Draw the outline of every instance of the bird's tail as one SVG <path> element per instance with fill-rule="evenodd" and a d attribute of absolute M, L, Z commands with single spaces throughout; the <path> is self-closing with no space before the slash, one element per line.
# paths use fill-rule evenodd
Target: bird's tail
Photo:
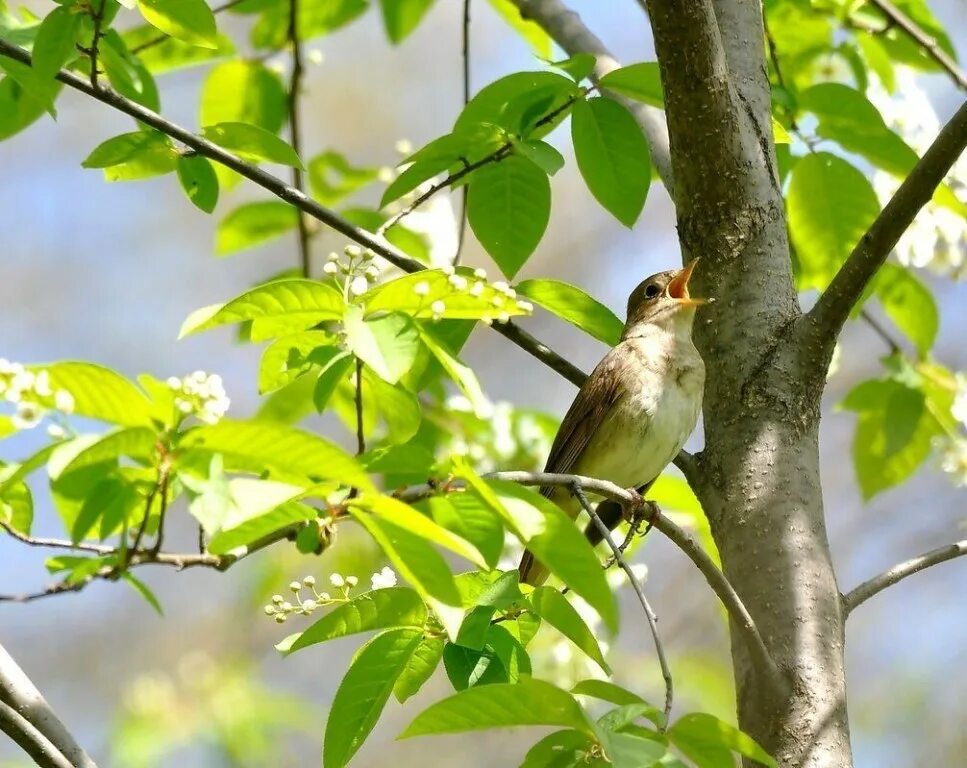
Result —
<path fill-rule="evenodd" d="M 538 561 L 530 551 L 525 551 L 520 562 L 518 570 L 520 583 L 538 586 L 544 583 L 549 575 L 549 571 L 542 563 Z M 623 513 L 621 505 L 611 500 L 604 500 L 597 506 L 596 513 L 609 531 L 613 531 L 623 519 Z M 603 534 L 591 520 L 585 528 L 585 536 L 593 548 L 604 539 Z M 572 517 L 576 516 L 577 509 L 572 513 L 569 505 L 555 495 L 552 499 L 556 502 Z M 639 489 L 639 493 L 644 494 L 650 488 L 651 482 Z"/>

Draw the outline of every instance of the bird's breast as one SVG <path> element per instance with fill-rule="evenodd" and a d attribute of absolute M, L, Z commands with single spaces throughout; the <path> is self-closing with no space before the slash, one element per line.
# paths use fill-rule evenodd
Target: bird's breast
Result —
<path fill-rule="evenodd" d="M 616 405 L 611 415 L 595 435 L 578 468 L 577 473 L 610 480 L 624 487 L 636 487 L 654 480 L 676 456 L 694 429 L 700 412 L 704 385 L 704 366 L 697 352 L 678 350 L 675 354 L 660 360 L 654 359 L 632 369 L 632 380 L 626 381 L 625 395 Z"/>

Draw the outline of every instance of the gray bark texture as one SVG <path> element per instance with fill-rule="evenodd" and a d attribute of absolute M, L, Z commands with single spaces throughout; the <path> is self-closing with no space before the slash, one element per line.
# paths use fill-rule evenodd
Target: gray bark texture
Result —
<path fill-rule="evenodd" d="M 843 613 L 826 535 L 819 471 L 818 430 L 822 378 L 803 374 L 811 369 L 825 372 L 827 360 L 819 352 L 814 359 L 792 352 L 800 313 L 792 280 L 783 203 L 776 172 L 760 4 L 749 0 L 651 0 L 649 6 L 665 93 L 680 240 L 685 259 L 704 258 L 696 279 L 700 292 L 717 299 L 696 329 L 696 341 L 708 369 L 704 409 L 706 445 L 699 459 L 697 492 L 710 521 L 726 575 L 747 605 L 788 687 L 772 691 L 733 629 L 733 656 L 740 726 L 773 754 L 782 766 L 840 767 L 852 765 L 846 702 Z"/>

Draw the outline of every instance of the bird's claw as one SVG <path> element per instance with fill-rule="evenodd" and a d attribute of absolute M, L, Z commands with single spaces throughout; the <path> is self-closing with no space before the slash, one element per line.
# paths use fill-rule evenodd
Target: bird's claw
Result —
<path fill-rule="evenodd" d="M 647 530 L 653 526 L 660 512 L 658 505 L 654 501 L 646 500 L 636 488 L 629 488 L 625 491 L 633 498 L 622 504 L 622 514 L 625 521 L 635 528 L 639 527 L 642 522 L 647 522 Z"/>

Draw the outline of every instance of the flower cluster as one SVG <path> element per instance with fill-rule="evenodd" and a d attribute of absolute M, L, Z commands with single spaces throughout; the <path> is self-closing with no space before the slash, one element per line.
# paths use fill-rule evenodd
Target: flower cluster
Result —
<path fill-rule="evenodd" d="M 939 439 L 936 446 L 940 454 L 940 464 L 943 471 L 951 476 L 951 481 L 957 486 L 967 486 L 967 437 L 962 430 L 960 434 L 952 433 Z M 951 408 L 951 414 L 960 424 L 962 428 L 967 428 L 967 373 L 958 373 L 955 378 L 956 388 L 954 399 Z"/>
<path fill-rule="evenodd" d="M 224 416 L 230 405 L 230 400 L 226 394 L 221 377 L 215 374 L 208 374 L 199 370 L 183 378 L 173 377 L 168 378 L 167 384 L 174 393 L 174 403 L 179 412 L 186 416 L 193 415 L 207 424 L 215 424 Z"/>
<path fill-rule="evenodd" d="M 898 260 L 905 265 L 920 268 L 924 268 L 959 279 L 967 276 L 967 221 L 955 213 L 934 203 L 927 203 L 901 237 L 895 249 Z M 907 67 L 896 67 L 897 81 L 896 95 L 892 96 L 881 86 L 874 84 L 868 89 L 868 97 L 878 109 L 887 124 L 905 138 L 908 143 L 922 155 L 938 132 L 941 124 L 926 94 L 918 84 L 913 70 Z M 967 156 L 962 156 L 954 165 L 945 181 L 957 196 L 963 198 L 967 192 Z M 881 202 L 885 203 L 899 188 L 900 181 L 890 174 L 878 171 L 873 177 L 873 185 Z"/>
<path fill-rule="evenodd" d="M 482 301 L 486 300 L 493 308 L 493 312 L 483 315 L 481 319 L 484 324 L 490 325 L 494 322 L 507 322 L 511 317 L 507 310 L 509 302 L 514 302 L 515 308 L 525 312 L 533 312 L 533 306 L 530 302 L 518 300 L 516 291 L 503 280 L 488 284 L 486 271 L 481 268 L 475 269 L 471 275 L 458 274 L 454 266 L 448 264 L 439 269 L 446 276 L 450 295 L 464 293 Z M 446 311 L 446 303 L 444 298 L 435 298 L 429 306 L 434 320 L 440 320 Z M 420 297 L 429 297 L 433 288 L 428 280 L 422 280 L 413 285 L 413 292 Z"/>
<path fill-rule="evenodd" d="M 380 269 L 374 261 L 375 255 L 373 251 L 354 245 L 347 245 L 344 249 L 345 261 L 337 252 L 331 252 L 323 270 L 325 274 L 331 276 L 338 281 L 338 275 L 343 275 L 342 286 L 347 298 L 359 296 L 369 290 L 371 283 L 375 283 L 381 275 Z"/>
<path fill-rule="evenodd" d="M 27 369 L 22 365 L 0 357 L 0 397 L 15 405 L 16 411 L 11 421 L 15 429 L 31 429 L 37 426 L 45 416 L 53 412 L 60 417 L 72 414 L 75 406 L 74 398 L 69 391 L 62 389 L 54 390 L 51 385 L 49 372 L 45 370 L 33 371 Z M 51 423 L 48 427 L 48 431 L 52 437 L 59 438 L 65 435 L 65 428 L 60 423 Z"/>
<path fill-rule="evenodd" d="M 295 580 L 288 585 L 293 597 L 288 600 L 279 594 L 273 596 L 270 603 L 264 606 L 263 612 L 279 623 L 284 623 L 290 615 L 299 615 L 308 616 L 318 608 L 345 602 L 351 599 L 351 592 L 359 585 L 357 576 L 345 575 L 334 572 L 329 576 L 329 582 L 334 591 L 317 591 L 315 578 L 309 574 L 300 582 Z M 390 568 L 384 567 L 381 571 L 372 575 L 371 580 L 373 590 L 395 586 L 397 582 L 396 575 Z M 308 590 L 308 595 L 303 595 L 303 590 Z"/>

